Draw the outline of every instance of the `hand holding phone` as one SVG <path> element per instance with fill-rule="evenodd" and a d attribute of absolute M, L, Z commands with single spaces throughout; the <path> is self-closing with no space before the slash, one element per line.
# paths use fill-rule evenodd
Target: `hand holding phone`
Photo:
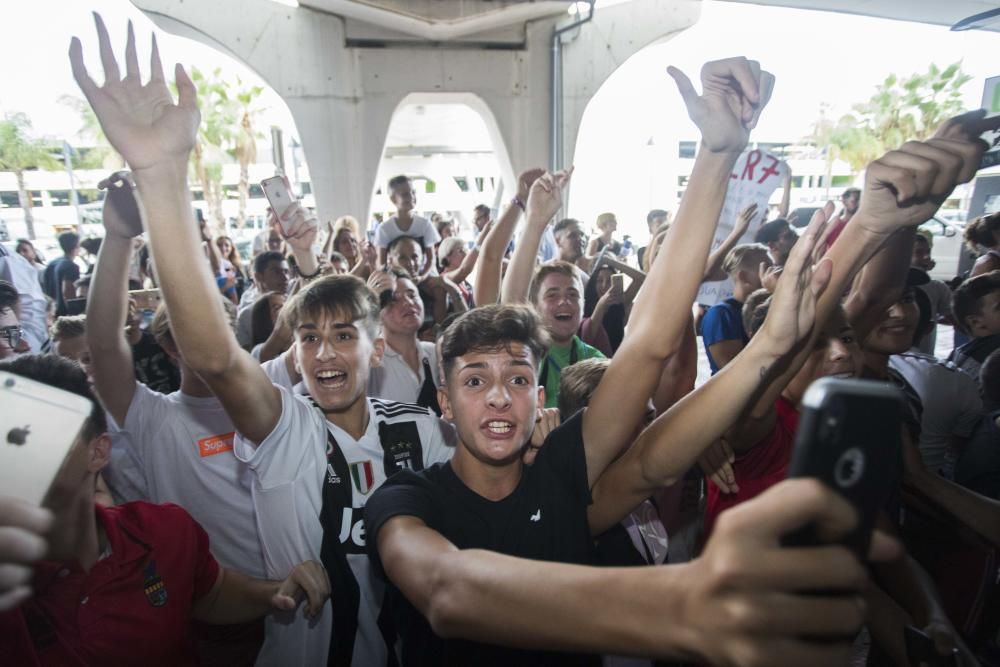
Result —
<path fill-rule="evenodd" d="M 17 375 L 0 371 L 0 433 L 0 487 L 4 495 L 19 498 L 33 505 L 41 505 L 65 458 L 91 411 L 94 404 L 83 396 Z"/>
<path fill-rule="evenodd" d="M 262 180 L 260 184 L 267 199 L 275 215 L 285 234 L 289 233 L 288 223 L 283 219 L 283 215 L 288 209 L 297 199 L 292 195 L 289 183 L 285 176 L 274 176 Z"/>
<path fill-rule="evenodd" d="M 861 560 L 866 560 L 872 533 L 879 511 L 884 507 L 894 484 L 898 484 L 900 467 L 900 432 L 903 398 L 900 391 L 887 383 L 853 379 L 822 378 L 809 386 L 802 401 L 803 406 L 787 477 L 816 477 L 839 493 L 852 504 L 858 514 L 858 522 L 855 528 L 843 541 Z M 812 546 L 822 543 L 812 525 L 784 537 L 783 544 L 789 546 Z"/>

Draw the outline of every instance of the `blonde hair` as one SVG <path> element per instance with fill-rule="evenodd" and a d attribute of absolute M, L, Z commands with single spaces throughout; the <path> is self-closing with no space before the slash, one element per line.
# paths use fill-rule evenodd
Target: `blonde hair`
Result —
<path fill-rule="evenodd" d="M 735 247 L 727 253 L 722 265 L 722 270 L 727 274 L 732 274 L 741 269 L 752 269 L 756 272 L 758 267 L 749 263 L 755 255 L 766 258 L 768 253 L 768 248 L 762 244 L 755 243 L 751 244 L 743 244 Z"/>
<path fill-rule="evenodd" d="M 63 316 L 57 317 L 53 323 L 50 332 L 50 338 L 54 342 L 86 335 L 86 315 Z"/>

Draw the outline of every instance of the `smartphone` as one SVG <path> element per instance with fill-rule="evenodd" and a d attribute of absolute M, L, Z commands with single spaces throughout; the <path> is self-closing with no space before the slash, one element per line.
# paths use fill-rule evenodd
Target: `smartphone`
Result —
<path fill-rule="evenodd" d="M 4 494 L 16 497 L 37 505 L 42 503 L 66 456 L 92 410 L 93 403 L 83 396 L 0 370 L 0 433 L 4 434 L 0 446 L 0 488 Z"/>
<path fill-rule="evenodd" d="M 282 220 L 282 215 L 296 200 L 291 191 L 290 186 L 287 180 L 284 176 L 274 176 L 262 180 L 260 184 L 265 195 L 273 211 L 274 211 L 283 230 L 287 233 L 286 221 Z"/>
<path fill-rule="evenodd" d="M 68 315 L 80 315 L 85 314 L 87 302 L 87 297 L 79 297 L 81 298 L 66 299 L 65 304 Z"/>
<path fill-rule="evenodd" d="M 949 655 L 942 655 L 938 653 L 930 636 L 913 626 L 907 625 L 904 629 L 904 637 L 909 664 L 914 666 L 925 665 L 929 667 L 955 667 L 957 662 L 958 649 L 953 649 Z"/>
<path fill-rule="evenodd" d="M 619 293 L 623 293 L 624 289 L 624 274 L 616 273 L 611 275 L 611 285 L 612 289 L 617 289 Z"/>
<path fill-rule="evenodd" d="M 128 295 L 135 300 L 137 308 L 142 316 L 143 324 L 143 328 L 148 328 L 151 324 L 156 311 L 160 304 L 162 299 L 159 289 L 151 289 L 147 290 L 129 290 Z"/>
<path fill-rule="evenodd" d="M 859 518 L 856 529 L 841 541 L 865 560 L 877 516 L 888 500 L 893 485 L 897 484 L 901 461 L 900 432 L 904 401 L 901 391 L 887 383 L 853 379 L 823 378 L 810 385 L 804 396 L 788 477 L 816 477 L 839 493 L 854 506 Z M 790 546 L 813 546 L 821 543 L 813 527 L 808 526 L 785 537 L 783 543 Z"/>

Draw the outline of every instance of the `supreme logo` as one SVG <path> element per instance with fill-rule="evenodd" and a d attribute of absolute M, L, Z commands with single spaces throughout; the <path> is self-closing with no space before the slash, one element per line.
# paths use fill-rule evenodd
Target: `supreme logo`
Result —
<path fill-rule="evenodd" d="M 233 447 L 235 432 L 211 436 L 198 441 L 199 452 L 202 458 L 213 456 L 220 453 L 232 451 Z"/>

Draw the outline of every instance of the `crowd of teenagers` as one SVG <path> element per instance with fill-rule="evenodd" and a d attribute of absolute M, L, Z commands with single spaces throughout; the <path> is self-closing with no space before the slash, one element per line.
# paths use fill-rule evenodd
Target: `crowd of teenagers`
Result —
<path fill-rule="evenodd" d="M 178 64 L 174 101 L 153 40 L 146 84 L 131 25 L 121 70 L 100 17 L 96 17 L 103 85 L 90 78 L 78 38 L 70 46 L 71 69 L 111 144 L 130 167 L 104 180 L 103 242 L 90 248 L 92 270 L 81 278 L 78 235 L 59 236 L 65 255 L 44 266 L 28 241 L 0 257 L 0 369 L 91 398 L 94 408 L 40 507 L 0 494 L 0 663 L 14 665 L 680 665 L 911 665 L 905 628 L 914 627 L 931 640 L 932 664 L 997 664 L 997 552 L 1000 530 L 1000 215 L 970 223 L 966 236 L 983 255 L 960 285 L 931 281 L 932 239 L 917 232 L 958 184 L 972 180 L 986 145 L 978 137 L 1000 123 L 977 111 L 948 120 L 926 141 L 909 141 L 867 165 L 863 185 L 817 211 L 801 233 L 783 217 L 760 223 L 755 243 L 740 243 L 758 210 L 747 207 L 721 248 L 712 247 L 732 170 L 767 103 L 773 77 L 752 60 L 732 58 L 703 65 L 700 94 L 684 72 L 668 69 L 701 139 L 688 187 L 675 213 L 649 212 L 650 242 L 636 254 L 617 237 L 615 215 L 600 215 L 592 240 L 579 220 L 557 218 L 573 171 L 524 170 L 512 201 L 497 214 L 482 205 L 473 212 L 475 241 L 462 238 L 455 222 L 421 217 L 410 179 L 396 176 L 387 184 L 397 211 L 368 237 L 348 216 L 324 226 L 298 202 L 274 215 L 245 265 L 230 238 L 215 237 L 193 210 L 186 174 L 200 119 L 194 84 Z M 873 379 L 900 387 L 905 395 L 902 456 L 895 460 L 869 553 L 860 558 L 840 543 L 859 519 L 850 503 L 815 479 L 786 479 L 803 394 L 812 382 L 826 376 Z M 734 296 L 706 310 L 693 307 L 701 283 L 729 277 Z M 937 324 L 952 324 L 958 344 L 949 361 L 933 357 Z M 820 539 L 819 546 L 783 547 L 781 537 L 809 525 Z M 163 303 L 149 314 L 128 290 L 157 287 Z M 714 375 L 695 388 L 700 336 Z"/>

